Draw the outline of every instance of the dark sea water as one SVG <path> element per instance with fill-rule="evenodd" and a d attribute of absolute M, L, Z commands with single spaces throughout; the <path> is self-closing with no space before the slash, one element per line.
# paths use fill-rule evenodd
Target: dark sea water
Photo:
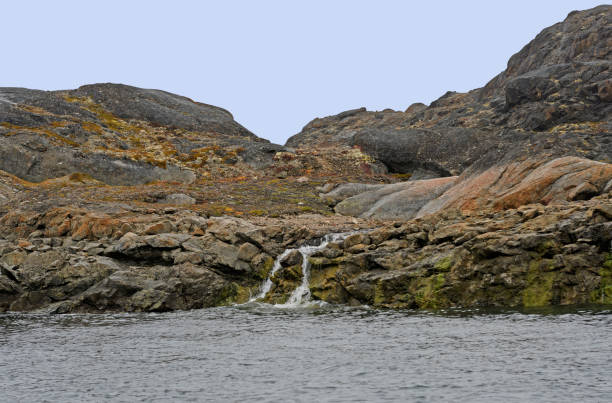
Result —
<path fill-rule="evenodd" d="M 565 402 L 612 402 L 612 312 L 608 310 L 576 309 L 557 311 L 513 312 L 453 311 L 441 312 L 406 312 L 332 307 L 283 309 L 255 304 L 249 307 L 232 307 L 159 314 L 64 315 L 0 314 L 0 401 L 239 401 L 300 402 L 339 401 Z"/>

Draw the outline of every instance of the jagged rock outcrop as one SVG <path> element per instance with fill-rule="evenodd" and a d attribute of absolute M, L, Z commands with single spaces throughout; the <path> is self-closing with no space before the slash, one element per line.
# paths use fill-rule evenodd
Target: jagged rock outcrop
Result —
<path fill-rule="evenodd" d="M 305 147 L 337 145 L 356 146 L 386 164 L 393 172 L 416 173 L 415 179 L 422 179 L 421 171 L 430 176 L 457 175 L 489 151 L 497 149 L 505 153 L 517 148 L 523 149 L 534 157 L 543 149 L 552 157 L 575 156 L 606 162 L 612 162 L 612 143 L 609 138 L 611 127 L 610 119 L 612 111 L 610 47 L 612 6 L 605 5 L 588 10 L 570 13 L 566 20 L 546 29 L 509 60 L 507 69 L 482 88 L 465 93 L 448 92 L 429 106 L 417 105 L 409 107 L 405 112 L 390 111 L 368 112 L 362 109 L 312 121 L 298 134 L 289 139 L 287 144 L 293 147 Z M 534 143 L 541 145 L 533 148 Z"/>
<path fill-rule="evenodd" d="M 523 204 L 556 202 L 592 197 L 602 193 L 611 179 L 612 144 L 611 135 L 612 100 L 609 96 L 611 81 L 609 41 L 612 35 L 612 6 L 601 6 L 589 10 L 570 13 L 565 21 L 545 29 L 518 53 L 510 58 L 507 69 L 482 88 L 464 94 L 449 92 L 427 107 L 416 105 L 403 112 L 386 111 L 373 113 L 362 109 L 311 122 L 302 132 L 289 140 L 292 145 L 341 144 L 353 146 L 381 161 L 393 172 L 411 174 L 410 180 L 418 182 L 422 179 L 460 175 L 455 184 L 416 209 L 411 201 L 421 201 L 422 197 L 398 193 L 398 185 L 383 185 L 341 197 L 333 192 L 322 196 L 337 204 L 335 211 L 353 216 L 404 219 L 435 213 L 447 209 L 458 209 L 465 212 L 486 209 L 515 208 Z M 384 212 L 377 207 L 382 204 L 386 206 Z"/>
<path fill-rule="evenodd" d="M 610 252 L 612 237 L 612 192 L 589 200 L 546 206 L 535 204 L 493 213 L 466 215 L 448 210 L 440 214 L 402 223 L 378 225 L 372 231 L 356 233 L 339 242 L 332 242 L 309 258 L 311 266 L 309 289 L 313 298 L 333 303 L 354 304 L 400 308 L 436 308 L 456 306 L 533 306 L 589 303 L 612 304 L 612 262 Z M 275 259 L 287 248 L 292 248 L 332 230 L 312 221 L 312 229 L 285 221 L 284 225 L 258 225 L 236 218 L 207 218 L 185 211 L 164 216 L 148 215 L 118 215 L 59 209 L 42 214 L 17 212 L 5 215 L 0 221 L 0 310 L 52 312 L 162 311 L 199 308 L 246 301 L 257 292 L 262 282 L 269 274 Z M 264 301 L 284 302 L 302 280 L 301 255 L 286 254 L 272 280 L 274 286 Z"/>
<path fill-rule="evenodd" d="M 320 236 L 332 230 L 329 224 L 320 223 L 312 229 L 289 222 L 284 225 L 258 225 L 233 217 L 203 217 L 194 212 L 184 211 L 164 215 L 150 214 L 134 214 L 127 211 L 117 214 L 60 208 L 41 213 L 14 211 L 0 218 L 0 311 L 40 311 L 56 313 L 122 311 L 163 311 L 200 308 L 245 301 L 256 292 L 269 273 L 276 257 L 286 248 Z M 343 223 L 346 229 L 355 225 Z"/>
<path fill-rule="evenodd" d="M 540 166 L 528 160 L 501 171 L 483 173 L 484 180 L 470 186 L 475 189 L 486 183 L 487 192 L 507 202 L 494 213 L 479 205 L 472 206 L 469 189 L 454 194 L 467 196 L 464 200 L 444 199 L 451 204 L 433 215 L 392 224 L 307 218 L 308 228 L 291 220 L 253 222 L 231 217 L 208 218 L 192 211 L 168 208 L 156 212 L 118 206 L 107 211 L 61 208 L 44 211 L 11 211 L 0 217 L 0 310 L 56 312 L 163 311 L 206 307 L 244 301 L 257 292 L 281 252 L 330 232 L 369 228 L 370 232 L 353 234 L 340 243 L 332 243 L 311 257 L 310 290 L 313 298 L 335 303 L 364 304 L 383 307 L 432 308 L 455 306 L 535 306 L 555 304 L 612 303 L 610 247 L 612 240 L 612 182 L 601 179 L 609 174 L 610 165 L 574 158 L 564 158 Z M 302 279 L 300 254 L 293 253 L 281 260 L 282 269 L 272 277 L 273 291 L 265 297 L 267 302 L 284 302 Z M 429 191 L 422 184 L 438 182 L 438 188 L 461 186 L 461 178 L 442 178 L 398 184 L 398 194 L 420 191 L 425 199 Z M 536 202 L 550 199 L 549 205 L 531 204 L 511 209 L 515 200 Z M 592 190 L 602 188 L 601 195 L 592 197 Z"/>
<path fill-rule="evenodd" d="M 511 57 L 506 70 L 490 81 L 482 90 L 481 96 L 486 97 L 502 96 L 507 85 L 518 77 L 537 70 L 544 66 L 563 66 L 568 64 L 577 63 L 578 68 L 583 63 L 594 61 L 610 61 L 611 51 L 609 44 L 611 32 L 610 19 L 611 7 L 607 5 L 602 5 L 588 10 L 571 12 L 565 20 L 545 29 L 520 51 Z M 584 85 L 584 80 L 592 80 L 592 76 L 581 77 L 581 82 L 573 84 Z"/>
<path fill-rule="evenodd" d="M 400 308 L 429 308 L 493 306 L 535 306 L 577 304 L 612 304 L 612 256 L 609 251 L 612 238 L 612 201 L 609 195 L 590 202 L 551 206 L 531 205 L 492 214 L 477 214 L 470 217 L 447 213 L 405 223 L 381 227 L 360 238 L 357 242 L 330 244 L 330 251 L 324 250 L 311 257 L 312 273 L 311 293 L 316 298 L 335 303 L 367 304 L 372 306 Z"/>

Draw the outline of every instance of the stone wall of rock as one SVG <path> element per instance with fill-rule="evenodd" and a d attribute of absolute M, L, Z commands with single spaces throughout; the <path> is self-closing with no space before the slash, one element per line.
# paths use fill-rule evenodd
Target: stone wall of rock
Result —
<path fill-rule="evenodd" d="M 585 203 L 574 203 L 552 206 L 530 205 L 495 213 L 467 217 L 449 212 L 406 223 L 385 226 L 366 234 L 357 234 L 338 244 L 330 244 L 328 248 L 311 257 L 312 271 L 311 293 L 314 297 L 328 302 L 396 308 L 428 308 L 497 306 L 508 307 L 523 307 L 574 304 L 612 304 L 612 200 L 609 194 L 604 198 Z"/>
<path fill-rule="evenodd" d="M 612 193 L 588 200 L 549 205 L 533 204 L 494 213 L 463 214 L 453 209 L 415 220 L 383 224 L 369 223 L 371 230 L 350 236 L 340 243 L 333 243 L 311 256 L 310 290 L 313 298 L 332 303 L 353 304 L 401 308 L 425 308 L 489 306 L 536 306 L 570 304 L 612 304 Z M 164 215 L 111 216 L 101 213 L 58 209 L 42 213 L 11 212 L 0 219 L 0 310 L 54 312 L 163 311 L 200 308 L 246 302 L 268 276 L 276 258 L 287 248 L 294 248 L 331 230 L 320 225 L 316 231 L 293 223 L 262 225 L 231 217 L 209 218 L 177 211 Z M 302 280 L 300 256 L 290 254 L 281 263 L 282 267 L 272 279 L 274 286 L 264 301 L 274 303 L 284 302 Z"/>
<path fill-rule="evenodd" d="M 47 312 L 164 311 L 208 307 L 246 301 L 267 277 L 276 257 L 286 249 L 321 236 L 331 229 L 327 223 L 314 229 L 295 224 L 256 225 L 235 217 L 205 217 L 187 210 L 167 209 L 167 214 L 131 214 L 126 212 L 118 215 L 76 209 L 58 208 L 43 213 L 14 211 L 0 218 L 0 311 L 25 311 L 40 310 Z"/>
<path fill-rule="evenodd" d="M 413 173 L 416 180 L 428 177 L 458 175 L 487 153 L 498 150 L 505 153 L 520 149 L 522 153 L 535 157 L 542 155 L 553 157 L 575 156 L 612 163 L 612 144 L 609 140 L 612 111 L 610 46 L 612 6 L 603 5 L 587 10 L 573 12 L 563 21 L 545 29 L 520 51 L 509 59 L 507 69 L 491 80 L 485 87 L 462 93 L 449 91 L 428 106 L 416 104 L 403 111 L 367 111 L 363 108 L 313 120 L 286 143 L 292 147 L 356 146 L 385 164 L 392 172 Z M 491 164 L 496 161 L 485 160 Z"/>

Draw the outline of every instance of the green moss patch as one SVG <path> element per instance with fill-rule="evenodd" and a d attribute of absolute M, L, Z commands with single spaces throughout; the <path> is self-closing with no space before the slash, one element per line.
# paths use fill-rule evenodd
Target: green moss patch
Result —
<path fill-rule="evenodd" d="M 533 260 L 530 265 L 526 280 L 526 287 L 523 292 L 522 298 L 524 307 L 534 307 L 550 305 L 551 300 L 553 296 L 553 286 L 556 275 L 554 272 L 542 272 L 539 267 L 541 263 L 537 260 Z"/>

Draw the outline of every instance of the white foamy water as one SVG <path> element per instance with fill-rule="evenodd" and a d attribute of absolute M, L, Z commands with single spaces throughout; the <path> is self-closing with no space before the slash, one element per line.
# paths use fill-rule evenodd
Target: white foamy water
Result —
<path fill-rule="evenodd" d="M 276 258 L 272 269 L 268 277 L 262 285 L 258 294 L 250 299 L 248 303 L 255 302 L 264 298 L 271 289 L 273 284 L 271 279 L 274 275 L 281 267 L 281 261 L 290 253 L 295 250 L 299 251 L 302 256 L 302 272 L 303 276 L 301 284 L 291 294 L 286 303 L 273 306 L 284 308 L 290 308 L 306 306 L 312 304 L 309 284 L 310 280 L 310 265 L 308 258 L 315 252 L 323 249 L 331 242 L 339 242 L 356 232 L 347 232 L 345 233 L 335 233 L 329 234 L 323 237 L 319 245 L 305 245 L 296 249 L 288 249 Z M 317 301 L 316 306 L 322 303 Z"/>

